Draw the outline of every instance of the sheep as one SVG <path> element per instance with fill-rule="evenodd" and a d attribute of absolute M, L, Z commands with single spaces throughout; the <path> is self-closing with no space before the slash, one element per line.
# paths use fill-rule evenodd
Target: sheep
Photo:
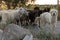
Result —
<path fill-rule="evenodd" d="M 21 25 L 27 25 L 26 24 L 26 22 L 27 24 L 29 20 L 28 19 L 28 11 L 24 8 L 20 7 L 22 8 L 17 9 L 20 10 L 20 14 L 16 15 L 15 18 L 17 21 L 18 23 L 19 21 L 20 19 Z M 20 18 L 18 18 L 17 20 L 16 16 Z M 20 16 L 21 17 L 19 17 L 19 16 Z M 24 23 L 24 24 L 23 24 L 23 23 Z"/>
<path fill-rule="evenodd" d="M 36 26 L 40 28 L 40 17 L 36 17 L 34 23 L 36 24 L 34 25 L 38 25 Z"/>
<path fill-rule="evenodd" d="M 3 11 L 0 11 L 1 14 L 2 14 L 2 21 L 6 22 L 7 20 L 10 20 L 10 21 L 14 18 L 14 15 L 18 14 L 19 11 L 18 10 L 3 10 Z M 10 19 L 11 19 L 11 20 Z"/>
<path fill-rule="evenodd" d="M 34 24 L 35 19 L 38 15 L 39 17 L 42 12 L 43 11 L 38 8 L 40 7 L 34 7 L 34 9 L 32 10 L 26 10 L 30 13 L 28 13 L 29 17 L 28 15 L 30 22 L 30 23 Z"/>
<path fill-rule="evenodd" d="M 44 27 L 46 23 L 50 24 L 51 23 L 51 19 L 52 17 L 50 13 L 46 12 L 44 14 L 43 12 L 40 16 L 40 26 L 43 27 Z"/>
<path fill-rule="evenodd" d="M 14 16 L 18 14 L 19 10 L 1 10 L 0 13 L 1 20 L 0 21 L 0 28 L 3 29 L 4 29 L 5 26 L 10 23 L 14 21 L 15 19 L 14 20 L 15 17 Z"/>
<path fill-rule="evenodd" d="M 24 13 L 26 17 L 27 15 L 28 17 L 28 12 L 25 10 L 27 9 L 25 9 L 21 7 L 22 8 L 20 8 L 16 10 L 2 10 L 0 11 L 0 15 L 2 15 L 2 19 L 1 22 L 5 24 L 13 23 L 18 24 L 20 25 L 21 21 L 20 23 L 20 19 Z M 25 18 L 24 16 L 23 20 Z"/>

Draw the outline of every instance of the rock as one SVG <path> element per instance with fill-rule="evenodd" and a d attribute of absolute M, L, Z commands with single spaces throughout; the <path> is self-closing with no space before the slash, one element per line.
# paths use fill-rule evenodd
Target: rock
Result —
<path fill-rule="evenodd" d="M 0 29 L 0 40 L 1 40 L 2 36 L 3 30 Z"/>
<path fill-rule="evenodd" d="M 33 35 L 26 35 L 23 40 L 33 40 Z"/>
<path fill-rule="evenodd" d="M 0 29 L 2 29 L 3 30 L 6 26 L 7 24 L 4 22 L 0 22 Z"/>
<path fill-rule="evenodd" d="M 34 38 L 38 37 L 40 34 L 40 28 L 39 30 L 37 26 L 33 26 L 29 25 L 31 26 L 27 26 L 27 30 L 28 28 L 31 32 Z M 25 26 L 25 28 L 26 28 L 26 27 Z"/>
<path fill-rule="evenodd" d="M 3 34 L 2 40 L 19 40 L 23 39 L 26 35 L 31 35 L 31 32 L 28 30 L 24 28 L 23 28 L 20 26 L 14 24 L 10 24 L 4 29 Z"/>

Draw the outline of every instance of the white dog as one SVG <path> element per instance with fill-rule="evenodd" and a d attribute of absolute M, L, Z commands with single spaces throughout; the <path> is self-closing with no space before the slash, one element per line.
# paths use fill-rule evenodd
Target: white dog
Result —
<path fill-rule="evenodd" d="M 55 9 L 53 9 L 50 11 L 52 18 L 51 22 L 54 27 L 56 27 L 57 19 L 58 15 L 58 11 Z"/>
<path fill-rule="evenodd" d="M 57 10 L 56 9 L 52 9 L 51 8 L 50 13 L 46 12 L 41 14 L 40 17 L 41 22 L 43 23 L 44 21 L 44 24 L 47 23 L 51 24 L 49 23 L 55 24 L 57 21 L 57 15 L 58 17 Z"/>
<path fill-rule="evenodd" d="M 55 33 L 55 31 L 54 31 L 56 26 L 58 13 L 56 9 L 51 9 L 50 12 L 46 12 L 41 14 L 40 17 L 40 26 L 43 28 L 47 25 L 45 24 L 49 24 L 49 26 L 51 33 Z"/>
<path fill-rule="evenodd" d="M 51 26 L 56 27 L 57 19 L 58 13 L 56 9 L 51 9 L 50 12 L 45 12 L 40 15 L 40 17 L 36 17 L 35 22 L 35 23 L 39 24 L 40 21 L 40 27 L 44 27 L 46 24 L 46 23 L 50 25 L 50 26 L 53 25 Z"/>
<path fill-rule="evenodd" d="M 50 25 L 47 27 L 49 27 L 49 31 L 46 33 L 51 33 L 52 34 L 51 39 L 52 40 L 54 37 L 55 39 L 55 29 L 57 21 L 58 13 L 56 9 L 51 9 L 50 12 L 46 12 L 41 14 L 39 19 L 39 17 L 36 18 L 35 22 L 37 22 L 39 24 L 38 20 L 39 22 L 40 20 L 40 28 L 42 28 L 45 32 L 46 24 Z"/>

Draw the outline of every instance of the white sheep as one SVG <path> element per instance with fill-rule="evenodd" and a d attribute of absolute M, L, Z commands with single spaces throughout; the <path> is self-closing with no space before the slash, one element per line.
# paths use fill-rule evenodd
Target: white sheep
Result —
<path fill-rule="evenodd" d="M 2 23 L 6 24 L 11 22 L 15 22 L 16 20 L 15 19 L 21 20 L 20 19 L 20 18 L 25 12 L 27 16 L 27 12 L 24 8 L 20 8 L 17 10 L 1 10 L 0 12 L 0 16 L 2 16 L 2 19 L 0 23 Z"/>
<path fill-rule="evenodd" d="M 13 20 L 15 15 L 18 14 L 19 11 L 17 10 L 4 10 L 0 11 L 0 12 L 2 15 L 2 22 L 5 22 Z"/>
<path fill-rule="evenodd" d="M 15 10 L 1 10 L 0 13 L 0 15 L 2 18 L 0 22 L 0 28 L 3 29 L 4 29 L 4 27 L 12 21 L 14 21 L 14 15 L 19 14 L 17 12 L 19 11 Z"/>

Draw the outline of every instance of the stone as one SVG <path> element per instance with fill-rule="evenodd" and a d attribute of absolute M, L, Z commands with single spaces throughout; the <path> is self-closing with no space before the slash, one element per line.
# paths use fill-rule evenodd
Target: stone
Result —
<path fill-rule="evenodd" d="M 33 40 L 33 35 L 26 35 L 23 40 Z"/>
<path fill-rule="evenodd" d="M 23 28 L 20 26 L 14 24 L 10 24 L 4 29 L 3 33 L 2 40 L 19 40 L 23 39 L 26 35 L 31 35 L 31 32 L 27 29 Z"/>
<path fill-rule="evenodd" d="M 0 29 L 0 40 L 1 40 L 2 36 L 3 30 Z"/>

